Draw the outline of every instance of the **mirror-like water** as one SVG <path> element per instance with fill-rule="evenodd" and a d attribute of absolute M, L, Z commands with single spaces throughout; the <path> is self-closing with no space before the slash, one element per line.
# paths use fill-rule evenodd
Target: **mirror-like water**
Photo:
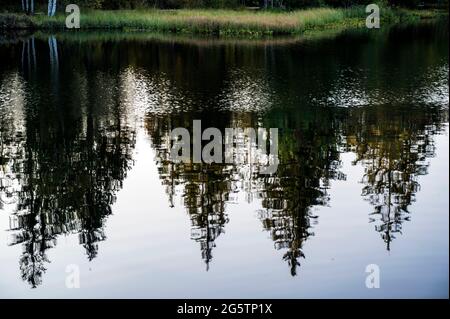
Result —
<path fill-rule="evenodd" d="M 449 73 L 448 20 L 380 31 L 348 32 L 323 39 L 248 41 L 162 39 L 142 34 L 39 34 L 0 43 L 0 233 L 0 297 L 156 297 L 180 298 L 211 297 L 448 297 L 449 211 L 448 137 Z M 175 164 L 169 160 L 171 130 L 178 127 L 192 128 L 193 120 L 201 120 L 202 128 L 279 128 L 278 170 L 272 175 L 262 175 L 250 164 Z M 380 271 L 380 289 L 366 288 L 366 266 L 376 264 Z M 79 273 L 80 288 L 68 289 L 73 273 Z"/>

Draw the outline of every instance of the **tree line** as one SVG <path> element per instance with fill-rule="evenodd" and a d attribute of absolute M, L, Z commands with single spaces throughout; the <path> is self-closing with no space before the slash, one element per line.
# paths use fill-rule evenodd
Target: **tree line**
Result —
<path fill-rule="evenodd" d="M 291 9 L 324 6 L 341 7 L 346 7 L 354 5 L 363 5 L 375 2 L 372 0 L 79 0 L 75 2 L 81 7 L 93 9 L 128 9 L 151 8 L 169 9 L 192 8 L 241 8 L 245 7 L 262 8 L 272 8 Z M 17 9 L 21 6 L 22 10 L 32 15 L 36 9 L 46 8 L 49 15 L 53 15 L 57 6 L 61 8 L 75 1 L 71 0 L 4 0 L 0 6 L 2 8 Z M 429 5 L 448 6 L 448 0 L 379 0 L 379 2 L 394 6 L 417 7 L 423 5 Z"/>

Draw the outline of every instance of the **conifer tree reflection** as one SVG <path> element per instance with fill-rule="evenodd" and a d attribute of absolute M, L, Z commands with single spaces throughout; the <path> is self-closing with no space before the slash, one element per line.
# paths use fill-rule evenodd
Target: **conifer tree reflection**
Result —
<path fill-rule="evenodd" d="M 169 160 L 169 155 L 171 146 L 169 134 L 174 127 L 192 127 L 193 114 L 183 114 L 175 116 L 160 116 L 152 115 L 147 118 L 146 125 L 152 139 L 152 143 L 156 150 L 157 164 L 162 182 L 166 187 L 166 192 L 169 197 L 170 206 L 174 207 L 174 199 L 177 185 L 182 186 L 182 193 L 183 203 L 191 219 L 191 238 L 200 244 L 201 254 L 208 271 L 216 238 L 224 232 L 224 227 L 228 220 L 225 210 L 225 204 L 228 200 L 231 189 L 231 172 L 228 164 L 180 163 L 176 164 Z M 208 125 L 206 120 L 201 124 Z"/>
<path fill-rule="evenodd" d="M 441 123 L 445 122 L 446 112 L 438 107 L 420 107 L 408 105 L 393 108 L 389 106 L 377 106 L 354 109 L 350 110 L 347 126 L 347 144 L 357 155 L 355 163 L 361 163 L 366 169 L 362 180 L 364 187 L 361 195 L 375 207 L 370 221 L 376 223 L 375 230 L 379 232 L 386 245 L 386 249 L 390 250 L 392 241 L 397 233 L 401 233 L 403 222 L 409 220 L 409 207 L 415 200 L 415 195 L 421 188 L 417 177 L 428 174 L 428 159 L 435 156 L 434 135 L 442 133 L 443 127 Z"/>
<path fill-rule="evenodd" d="M 22 245 L 23 253 L 19 261 L 22 279 L 36 288 L 42 281 L 48 260 L 46 251 L 56 245 L 58 235 L 71 233 L 78 234 L 80 244 L 84 247 L 88 259 L 92 260 L 98 253 L 98 243 L 106 238 L 104 230 L 104 221 L 111 213 L 111 207 L 132 163 L 132 154 L 135 143 L 135 127 L 132 121 L 128 121 L 128 111 L 120 103 L 120 79 L 107 73 L 91 71 L 90 75 L 86 77 L 86 70 L 82 69 L 74 73 L 72 77 L 59 78 L 59 72 L 57 68 L 37 65 L 39 72 L 31 77 L 26 73 L 25 87 L 29 93 L 24 103 L 27 110 L 24 115 L 22 134 L 1 134 L 2 155 L 12 149 L 17 151 L 8 153 L 8 186 L 16 177 L 18 186 L 12 193 L 1 197 L 17 197 L 17 205 L 14 213 L 10 217 L 10 245 Z M 63 93 L 75 89 L 80 95 L 68 96 Z M 2 118 L 13 110 L 2 110 Z M 41 83 L 38 93 L 34 80 Z M 58 82 L 58 91 L 52 88 Z M 7 189 L 3 187 L 0 192 L 4 193 Z"/>
<path fill-rule="evenodd" d="M 292 276 L 297 275 L 297 268 L 300 264 L 299 259 L 304 256 L 302 249 L 304 243 L 308 237 L 315 234 L 310 230 L 317 216 L 313 214 L 313 207 L 327 205 L 329 199 L 327 191 L 331 179 L 345 179 L 344 175 L 339 172 L 339 132 L 336 128 L 338 115 L 332 111 L 324 109 L 309 110 L 311 115 L 308 120 L 306 116 L 281 113 L 273 116 L 271 126 L 278 125 L 282 128 L 279 150 L 280 163 L 274 177 L 268 177 L 264 178 L 262 210 L 260 216 L 265 229 L 269 231 L 277 249 L 286 250 L 283 259 L 288 262 Z"/>

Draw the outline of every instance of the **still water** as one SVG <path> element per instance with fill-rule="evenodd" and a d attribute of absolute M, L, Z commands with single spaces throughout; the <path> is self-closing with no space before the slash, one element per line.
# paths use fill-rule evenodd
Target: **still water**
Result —
<path fill-rule="evenodd" d="M 449 279 L 449 140 L 448 136 L 449 68 L 448 20 L 372 31 L 347 32 L 304 39 L 237 40 L 166 38 L 145 34 L 79 33 L 2 37 L 0 46 L 0 297 L 78 297 L 199 298 L 222 297 L 250 298 L 355 297 L 448 297 Z M 261 175 L 251 164 L 175 164 L 169 160 L 171 129 L 181 127 L 191 128 L 193 120 L 202 120 L 202 128 L 279 128 L 279 167 L 274 175 Z M 366 287 L 368 264 L 379 268 L 379 289 Z M 73 275 L 79 275 L 79 288 L 71 286 Z"/>

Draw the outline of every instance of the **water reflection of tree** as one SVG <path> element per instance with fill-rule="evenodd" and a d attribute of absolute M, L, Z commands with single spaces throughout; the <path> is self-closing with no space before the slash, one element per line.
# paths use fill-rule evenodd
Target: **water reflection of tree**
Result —
<path fill-rule="evenodd" d="M 326 190 L 329 186 L 329 180 L 337 178 L 346 178 L 339 172 L 338 145 L 338 131 L 334 128 L 335 121 L 326 122 L 321 117 L 329 112 L 325 110 L 306 120 L 301 115 L 293 120 L 292 114 L 275 113 L 270 115 L 265 127 L 283 127 L 280 138 L 280 147 L 279 152 L 280 162 L 277 172 L 274 176 L 259 175 L 256 168 L 252 174 L 243 176 L 245 164 L 173 164 L 169 158 L 170 143 L 169 134 L 174 127 L 184 127 L 189 128 L 195 115 L 189 114 L 164 116 L 150 115 L 147 119 L 147 129 L 151 136 L 156 153 L 159 172 L 172 206 L 180 185 L 184 204 L 191 218 L 193 239 L 200 242 L 203 260 L 208 264 L 212 256 L 210 251 L 214 246 L 214 241 L 222 232 L 227 219 L 225 208 L 226 202 L 230 200 L 230 193 L 240 191 L 247 192 L 246 197 L 250 200 L 256 196 L 262 199 L 263 210 L 259 211 L 264 228 L 269 231 L 277 249 L 286 249 L 283 260 L 288 260 L 292 275 L 296 275 L 296 269 L 299 264 L 298 260 L 303 254 L 301 250 L 304 241 L 312 234 L 310 230 L 311 222 L 315 217 L 312 213 L 312 207 L 327 204 L 328 198 Z M 248 113 L 231 112 L 227 115 L 215 118 L 203 115 L 202 120 L 204 127 L 258 127 L 259 118 L 256 114 Z M 249 178 L 243 184 L 242 178 Z"/>
<path fill-rule="evenodd" d="M 279 153 L 280 163 L 274 177 L 264 177 L 264 188 L 261 193 L 263 200 L 260 216 L 265 229 L 269 231 L 277 249 L 287 250 L 282 258 L 288 262 L 292 276 L 296 276 L 300 257 L 304 257 L 302 250 L 303 244 L 312 233 L 311 227 L 317 217 L 313 213 L 313 207 L 327 205 L 329 200 L 327 189 L 332 179 L 345 179 L 344 175 L 339 171 L 339 131 L 336 127 L 338 116 L 329 110 L 322 110 L 318 109 L 295 115 L 281 112 L 272 116 L 268 125 L 283 127 L 280 139 Z"/>
<path fill-rule="evenodd" d="M 387 106 L 381 106 L 352 109 L 349 113 L 346 128 L 347 144 L 357 155 L 355 163 L 362 163 L 365 170 L 362 181 L 364 185 L 362 195 L 375 207 L 370 220 L 376 223 L 375 230 L 380 232 L 388 251 L 396 234 L 401 232 L 403 222 L 409 220 L 409 207 L 415 199 L 416 194 L 420 188 L 418 177 L 427 174 L 429 164 L 428 159 L 434 156 L 435 149 L 433 136 L 441 132 L 443 128 L 441 123 L 445 122 L 445 112 L 435 107 L 422 108 L 409 105 L 394 108 Z"/>
<path fill-rule="evenodd" d="M 188 115 L 180 116 L 151 116 L 147 118 L 146 126 L 152 138 L 152 142 L 156 150 L 156 157 L 159 173 L 169 198 L 170 206 L 174 206 L 177 186 L 182 186 L 182 193 L 183 203 L 191 219 L 191 238 L 200 244 L 201 253 L 208 270 L 212 255 L 212 250 L 215 246 L 215 239 L 224 232 L 224 227 L 228 220 L 225 210 L 225 204 L 228 200 L 231 189 L 231 173 L 229 165 L 223 164 L 206 164 L 182 163 L 178 164 L 172 163 L 169 159 L 170 145 L 169 134 L 172 129 L 178 127 L 191 127 L 193 117 Z M 201 124 L 207 126 L 207 120 Z"/>
<path fill-rule="evenodd" d="M 38 65 L 42 72 L 30 76 L 26 75 L 24 85 L 28 93 L 23 106 L 27 110 L 23 119 L 23 126 L 20 134 L 0 134 L 2 149 L 17 151 L 7 153 L 8 185 L 16 178 L 19 184 L 8 197 L 17 197 L 15 213 L 10 216 L 11 245 L 21 244 L 23 248 L 20 265 L 23 280 L 35 287 L 41 283 L 48 259 L 46 255 L 47 250 L 55 245 L 58 235 L 74 233 L 78 234 L 80 244 L 84 247 L 89 260 L 94 259 L 98 252 L 98 242 L 105 239 L 104 226 L 105 218 L 111 214 L 111 206 L 132 162 L 131 154 L 135 143 L 135 129 L 133 123 L 129 121 L 127 111 L 119 103 L 121 94 L 117 78 L 101 72 L 92 72 L 90 76 L 86 76 L 85 70 L 81 69 L 68 78 L 62 78 L 57 70 L 53 69 L 45 71 L 44 66 Z M 80 92 L 77 96 L 64 95 L 65 90 Z M 58 82 L 59 87 L 56 92 L 50 85 Z M 2 110 L 2 118 L 12 110 Z M 35 80 L 41 83 L 37 92 Z M 43 77 L 50 77 L 50 82 Z"/>

